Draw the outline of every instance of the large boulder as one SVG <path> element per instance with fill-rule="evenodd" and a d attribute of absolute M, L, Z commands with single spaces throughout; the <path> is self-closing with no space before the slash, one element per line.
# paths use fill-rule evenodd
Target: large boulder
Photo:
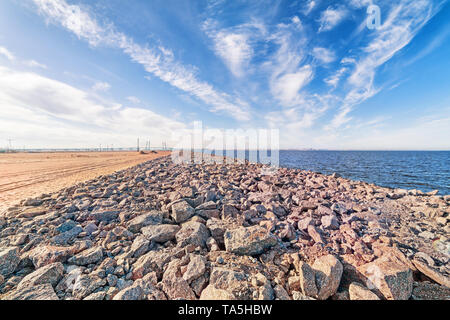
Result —
<path fill-rule="evenodd" d="M 325 300 L 327 299 L 336 293 L 339 286 L 343 271 L 343 265 L 337 258 L 332 255 L 327 255 L 316 259 L 311 267 L 314 271 L 316 280 L 316 285 L 318 289 L 318 294 L 317 296 L 319 300 Z"/>
<path fill-rule="evenodd" d="M 162 223 L 163 219 L 163 213 L 158 211 L 151 211 L 151 212 L 144 214 L 138 216 L 133 219 L 127 223 L 127 226 L 128 230 L 134 233 L 138 233 L 142 228 L 151 225 L 157 225 Z"/>
<path fill-rule="evenodd" d="M 265 250 L 274 246 L 277 244 L 277 237 L 269 232 L 265 229 L 259 226 L 253 226 L 251 227 L 241 227 L 233 230 L 229 230 L 225 232 L 224 236 L 226 251 L 234 253 L 240 255 L 250 255 L 250 256 L 262 254 Z"/>
<path fill-rule="evenodd" d="M 181 228 L 176 235 L 176 239 L 178 246 L 184 247 L 185 246 L 191 244 L 195 246 L 206 247 L 206 242 L 210 236 L 210 232 L 209 231 L 204 224 L 194 221 L 190 221 L 183 224 Z"/>
<path fill-rule="evenodd" d="M 13 273 L 19 264 L 20 262 L 19 252 L 19 248 L 15 247 L 7 247 L 9 248 L 0 249 L 0 275 L 7 276 L 8 276 Z"/>
<path fill-rule="evenodd" d="M 295 266 L 299 276 L 300 287 L 304 295 L 308 296 L 309 297 L 316 297 L 318 293 L 318 290 L 316 286 L 315 275 L 315 273 L 311 266 L 305 262 L 301 261 L 299 261 Z"/>
<path fill-rule="evenodd" d="M 412 262 L 417 269 L 422 273 L 431 279 L 440 284 L 450 289 L 450 274 L 446 273 L 443 267 L 444 271 L 442 271 L 434 265 L 434 261 L 430 257 L 426 257 L 424 254 L 420 255 L 416 254 Z"/>
<path fill-rule="evenodd" d="M 175 239 L 176 232 L 177 233 L 180 229 L 181 228 L 177 225 L 161 224 L 163 225 L 150 225 L 141 229 L 142 234 L 146 237 L 146 239 L 150 241 L 154 241 L 159 243 L 163 243 Z"/>
<path fill-rule="evenodd" d="M 360 284 L 356 282 L 350 284 L 349 289 L 349 294 L 350 300 L 380 300 L 378 296 L 367 288 Z"/>
<path fill-rule="evenodd" d="M 397 261 L 391 260 L 387 254 L 373 261 L 358 267 L 358 271 L 366 278 L 366 285 L 369 289 L 377 291 L 388 300 L 408 300 L 410 297 L 412 292 L 413 280 L 412 270 L 406 265 Z"/>
<path fill-rule="evenodd" d="M 10 292 L 1 298 L 3 300 L 59 300 L 59 299 L 50 283 L 46 283 L 38 285 L 29 287 L 24 287 Z"/>
<path fill-rule="evenodd" d="M 184 200 L 181 200 L 174 202 L 171 207 L 172 209 L 172 213 L 171 215 L 173 219 L 174 219 L 176 223 L 181 223 L 191 218 L 195 213 L 195 211 L 193 207 L 189 205 L 190 204 L 186 201 Z"/>
<path fill-rule="evenodd" d="M 78 254 L 68 260 L 69 263 L 81 266 L 92 264 L 94 264 L 100 261 L 103 257 L 103 251 L 101 247 L 95 247 L 85 250 Z"/>
<path fill-rule="evenodd" d="M 30 287 L 42 284 L 50 283 L 54 287 L 56 286 L 63 276 L 64 270 L 64 266 L 59 262 L 55 262 L 57 263 L 50 264 L 43 267 L 24 277 L 18 285 L 18 290 L 26 287 Z"/>

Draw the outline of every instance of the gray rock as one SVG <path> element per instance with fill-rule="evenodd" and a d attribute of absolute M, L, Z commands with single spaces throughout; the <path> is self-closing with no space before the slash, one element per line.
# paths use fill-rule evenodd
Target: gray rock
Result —
<path fill-rule="evenodd" d="M 206 242 L 210 236 L 209 230 L 201 223 L 193 221 L 190 221 L 183 224 L 181 228 L 176 235 L 176 239 L 178 246 L 184 247 L 185 246 L 191 244 L 197 247 L 197 246 L 206 247 Z"/>
<path fill-rule="evenodd" d="M 59 299 L 50 283 L 42 284 L 36 286 L 20 288 L 8 293 L 1 298 L 4 300 L 59 300 Z"/>
<path fill-rule="evenodd" d="M 316 286 L 315 273 L 311 266 L 305 262 L 301 261 L 300 260 L 296 266 L 296 269 L 299 274 L 300 287 L 304 295 L 311 297 L 317 297 L 318 293 L 318 290 Z"/>
<path fill-rule="evenodd" d="M 150 241 L 154 241 L 159 243 L 163 243 L 175 239 L 176 232 L 177 233 L 180 229 L 181 228 L 177 225 L 161 224 L 163 225 L 152 225 L 145 227 L 141 229 L 142 234 Z"/>
<path fill-rule="evenodd" d="M 95 247 L 88 249 L 81 252 L 68 260 L 69 263 L 81 266 L 86 265 L 93 264 L 99 262 L 103 257 L 103 251 L 101 247 Z"/>
<path fill-rule="evenodd" d="M 277 243 L 277 238 L 272 234 L 265 229 L 261 227 L 257 226 L 247 227 L 242 227 L 232 230 L 226 231 L 224 236 L 225 242 L 225 246 L 227 251 L 240 255 L 258 255 L 262 253 L 267 249 L 276 245 Z"/>
<path fill-rule="evenodd" d="M 52 264 L 47 265 L 37 270 L 23 278 L 21 282 L 18 284 L 18 288 L 21 289 L 26 287 L 30 287 L 42 284 L 49 283 L 54 287 L 56 286 L 63 276 L 64 271 L 64 267 L 61 262 L 57 262 Z"/>
<path fill-rule="evenodd" d="M 181 223 L 189 219 L 195 214 L 195 210 L 191 207 L 187 201 L 183 200 L 179 200 L 173 203 L 172 204 L 172 213 L 171 215 L 175 222 L 177 223 Z"/>
<path fill-rule="evenodd" d="M 190 261 L 187 267 L 186 271 L 183 275 L 183 279 L 185 279 L 189 284 L 194 280 L 198 279 L 201 276 L 206 272 L 206 259 L 202 256 L 194 254 L 190 254 Z"/>
<path fill-rule="evenodd" d="M 69 230 L 58 235 L 52 238 L 51 241 L 53 244 L 60 245 L 66 245 L 70 242 L 74 240 L 83 230 L 81 226 L 77 225 Z"/>
<path fill-rule="evenodd" d="M 349 292 L 350 300 L 380 300 L 378 296 L 373 292 L 369 290 L 369 289 L 358 283 L 355 282 L 350 284 L 349 288 Z"/>
<path fill-rule="evenodd" d="M 314 270 L 316 279 L 316 285 L 318 289 L 318 294 L 317 296 L 319 300 L 325 300 L 327 299 L 336 293 L 339 286 L 343 271 L 343 265 L 337 258 L 332 255 L 326 255 L 328 256 L 323 256 L 315 260 L 312 269 Z"/>
<path fill-rule="evenodd" d="M 89 217 L 97 222 L 101 222 L 103 221 L 108 223 L 118 218 L 120 212 L 116 210 L 101 209 L 97 210 L 94 210 Z"/>
<path fill-rule="evenodd" d="M 0 275 L 7 276 L 8 276 L 13 273 L 19 264 L 20 262 L 19 252 L 19 248 L 15 247 L 10 247 L 8 248 L 0 249 Z"/>
<path fill-rule="evenodd" d="M 151 211 L 151 212 L 144 214 L 140 215 L 128 222 L 127 226 L 128 230 L 134 233 L 138 233 L 144 227 L 151 225 L 156 225 L 161 224 L 163 220 L 163 216 L 162 212 L 156 211 Z"/>
<path fill-rule="evenodd" d="M 384 255 L 374 261 L 358 267 L 359 272 L 366 277 L 366 285 L 369 289 L 379 291 L 387 300 L 408 300 L 412 293 L 413 279 L 412 270 L 406 265 L 397 261 L 393 261 L 389 256 Z"/>

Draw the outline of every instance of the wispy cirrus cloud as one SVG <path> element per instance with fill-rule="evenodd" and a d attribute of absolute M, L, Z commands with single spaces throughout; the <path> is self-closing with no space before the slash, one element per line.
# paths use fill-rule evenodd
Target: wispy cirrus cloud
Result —
<path fill-rule="evenodd" d="M 375 86 L 375 78 L 378 68 L 391 59 L 398 52 L 410 43 L 415 36 L 434 15 L 439 10 L 440 6 L 428 0 L 401 0 L 391 6 L 386 19 L 381 26 L 370 35 L 370 40 L 366 46 L 362 48 L 359 60 L 352 57 L 347 60 L 354 63 L 354 67 L 347 80 L 350 87 L 343 100 L 343 104 L 338 112 L 334 117 L 329 125 L 326 126 L 327 129 L 336 129 L 348 122 L 352 119 L 349 114 L 355 106 L 377 94 L 382 89 Z"/>
<path fill-rule="evenodd" d="M 336 56 L 335 56 L 334 52 L 326 48 L 319 47 L 315 47 L 312 51 L 312 55 L 318 60 L 322 63 L 327 64 L 332 62 L 336 60 Z"/>
<path fill-rule="evenodd" d="M 193 68 L 185 66 L 175 60 L 172 51 L 161 46 L 142 46 L 136 43 L 122 32 L 116 31 L 114 26 L 110 24 L 103 26 L 88 13 L 79 6 L 69 4 L 64 0 L 31 0 L 37 5 L 39 12 L 51 22 L 59 24 L 93 46 L 105 45 L 120 49 L 131 58 L 131 60 L 142 65 L 146 71 L 175 87 L 190 94 L 210 106 L 210 112 L 224 112 L 238 120 L 246 121 L 250 119 L 250 112 L 247 104 L 241 103 L 228 94 L 218 91 L 211 85 L 198 79 Z"/>
<path fill-rule="evenodd" d="M 15 60 L 15 56 L 7 49 L 5 47 L 1 47 L 0 45 L 0 55 L 1 55 L 7 58 L 8 60 L 13 61 Z"/>
<path fill-rule="evenodd" d="M 334 8 L 330 6 L 327 9 L 322 12 L 320 17 L 319 20 L 320 26 L 318 32 L 322 32 L 331 30 L 344 20 L 348 13 L 347 9 L 343 7 L 338 7 Z"/>
<path fill-rule="evenodd" d="M 109 83 L 105 82 L 98 82 L 94 84 L 92 88 L 94 91 L 98 91 L 103 92 L 108 91 L 111 87 L 111 85 Z"/>

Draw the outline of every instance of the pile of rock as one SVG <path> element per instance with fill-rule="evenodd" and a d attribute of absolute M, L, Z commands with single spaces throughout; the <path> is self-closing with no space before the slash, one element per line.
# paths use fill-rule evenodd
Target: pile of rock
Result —
<path fill-rule="evenodd" d="M 174 165 L 169 157 L 158 159 L 50 194 L 24 201 L 21 205 L 9 209 L 0 216 L 0 299 L 154 300 L 173 299 L 321 299 L 450 299 L 449 240 L 449 197 L 383 188 L 361 182 L 346 180 L 337 175 L 329 176 L 297 170 L 280 169 L 274 174 L 266 176 L 260 164 L 204 164 Z"/>

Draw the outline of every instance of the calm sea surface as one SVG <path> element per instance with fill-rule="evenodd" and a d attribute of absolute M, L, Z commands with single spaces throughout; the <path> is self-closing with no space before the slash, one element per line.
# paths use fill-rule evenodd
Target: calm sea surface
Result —
<path fill-rule="evenodd" d="M 417 189 L 426 192 L 438 189 L 440 194 L 445 195 L 450 194 L 450 151 L 280 151 L 280 167 L 296 168 L 328 174 L 335 172 L 346 178 L 363 181 L 386 187 L 409 189 Z"/>

